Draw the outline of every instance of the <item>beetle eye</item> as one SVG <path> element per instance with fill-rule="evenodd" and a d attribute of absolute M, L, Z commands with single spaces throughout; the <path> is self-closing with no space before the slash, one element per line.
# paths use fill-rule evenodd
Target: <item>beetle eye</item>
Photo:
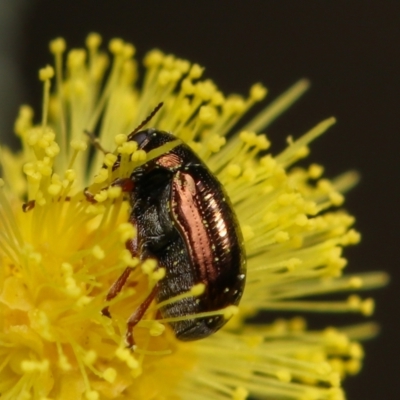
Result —
<path fill-rule="evenodd" d="M 139 149 L 143 149 L 148 143 L 151 137 L 151 135 L 149 131 L 147 130 L 143 131 L 138 132 L 131 137 L 130 140 L 137 142 L 138 146 Z"/>

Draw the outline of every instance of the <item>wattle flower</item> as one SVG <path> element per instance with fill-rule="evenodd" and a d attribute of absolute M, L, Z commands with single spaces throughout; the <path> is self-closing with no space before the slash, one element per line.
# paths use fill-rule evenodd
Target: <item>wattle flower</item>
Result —
<path fill-rule="evenodd" d="M 361 298 L 353 292 L 382 286 L 387 280 L 385 273 L 343 274 L 347 262 L 342 253 L 344 247 L 358 243 L 361 235 L 353 228 L 354 218 L 341 208 L 345 192 L 357 183 L 357 173 L 350 172 L 331 180 L 323 178 L 323 167 L 312 163 L 307 168 L 294 166 L 297 161 L 308 156 L 310 143 L 336 122 L 331 118 L 321 122 L 296 140 L 289 138 L 287 148 L 275 156 L 268 152 L 270 141 L 262 132 L 308 88 L 308 82 L 301 80 L 271 103 L 243 128 L 237 129 L 237 123 L 254 104 L 264 99 L 267 91 L 261 84 L 254 85 L 246 98 L 236 95 L 224 96 L 212 81 L 202 79 L 203 67 L 153 49 L 146 57 L 144 78 L 139 79 L 134 47 L 118 39 L 110 41 L 111 58 L 100 50 L 101 36 L 92 33 L 86 40 L 87 49 L 70 50 L 64 61 L 65 42 L 59 38 L 50 44 L 56 66 L 43 68 L 39 74 L 44 86 L 42 117 L 35 120 L 31 107 L 22 106 L 14 129 L 23 144 L 18 154 L 1 147 L 0 235 L 0 400 L 28 399 L 53 400 L 88 399 L 244 399 L 248 397 L 264 399 L 338 400 L 345 399 L 341 384 L 344 376 L 359 372 L 364 352 L 358 341 L 375 335 L 375 323 L 320 330 L 308 328 L 304 315 L 308 312 L 373 314 L 373 299 Z M 125 242 L 136 235 L 136 228 L 128 222 L 130 203 L 120 187 L 111 185 L 115 179 L 129 176 L 133 169 L 155 155 L 141 151 L 127 137 L 151 112 L 161 100 L 165 104 L 150 121 L 150 126 L 171 132 L 191 147 L 208 166 L 225 188 L 234 207 L 244 238 L 247 257 L 247 282 L 241 303 L 209 314 L 219 314 L 231 319 L 220 331 L 203 340 L 188 342 L 177 341 L 167 319 L 158 319 L 158 305 L 154 301 L 134 331 L 136 345 L 133 351 L 125 347 L 126 319 L 144 301 L 150 289 L 165 276 L 154 259 L 141 261 L 126 249 Z M 134 268 L 126 287 L 108 304 L 104 300 L 111 285 L 128 265 Z M 252 319 L 266 310 L 295 311 L 298 317 L 266 324 Z M 320 300 L 321 294 L 351 292 L 344 300 Z M 110 152 L 104 154 L 91 144 L 86 132 L 95 133 L 101 146 Z M 196 297 L 201 293 L 202 287 L 194 287 L 183 296 Z M 100 313 L 106 304 L 110 306 L 111 320 Z M 120 168 L 112 170 L 118 154 L 122 156 Z M 88 201 L 84 188 L 94 194 L 95 202 Z"/>

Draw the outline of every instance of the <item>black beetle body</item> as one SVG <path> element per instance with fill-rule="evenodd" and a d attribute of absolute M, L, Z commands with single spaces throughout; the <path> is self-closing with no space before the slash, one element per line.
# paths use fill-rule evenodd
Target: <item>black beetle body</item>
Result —
<path fill-rule="evenodd" d="M 130 196 L 131 210 L 130 220 L 137 228 L 137 249 L 141 259 L 154 258 L 166 271 L 165 277 L 159 282 L 156 297 L 158 303 L 188 291 L 196 284 L 201 283 L 205 284 L 205 292 L 198 297 L 185 298 L 164 306 L 160 308 L 161 315 L 165 318 L 193 315 L 203 312 L 218 310 L 230 305 L 237 305 L 242 295 L 245 282 L 245 256 L 242 235 L 234 212 L 223 187 L 204 164 L 185 143 L 181 143 L 171 150 L 135 169 L 130 176 L 133 186 Z M 220 329 L 226 321 L 222 314 L 213 317 L 188 319 L 170 323 L 178 339 L 187 341 L 206 337 Z M 176 139 L 172 134 L 153 129 L 147 129 L 134 134 L 128 139 L 138 142 L 138 148 L 148 152 Z"/>

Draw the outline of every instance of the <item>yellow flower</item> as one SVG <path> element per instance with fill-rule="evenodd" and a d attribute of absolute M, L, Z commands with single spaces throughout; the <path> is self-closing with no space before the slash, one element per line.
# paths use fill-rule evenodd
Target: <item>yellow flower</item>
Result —
<path fill-rule="evenodd" d="M 362 348 L 357 341 L 373 335 L 377 327 L 371 323 L 339 329 L 309 330 L 303 317 L 258 324 L 250 319 L 264 310 L 306 312 L 352 312 L 371 315 L 374 301 L 352 294 L 346 300 L 314 301 L 313 296 L 378 287 L 386 282 L 386 274 L 342 275 L 347 260 L 342 256 L 342 247 L 358 243 L 360 236 L 352 227 L 355 219 L 340 208 L 344 200 L 343 193 L 356 183 L 357 176 L 353 171 L 330 181 L 322 177 L 324 167 L 314 164 L 304 169 L 292 165 L 309 154 L 308 144 L 335 123 L 333 118 L 325 120 L 296 140 L 289 138 L 287 148 L 275 157 L 268 152 L 270 142 L 264 134 L 266 127 L 307 89 L 308 83 L 301 80 L 268 106 L 240 131 L 235 125 L 251 106 L 265 97 L 266 91 L 260 83 L 253 86 L 247 99 L 237 95 L 224 96 L 212 81 L 202 79 L 203 68 L 154 49 L 146 57 L 144 78 L 139 80 L 134 47 L 118 39 L 110 41 L 111 59 L 99 49 L 101 37 L 92 33 L 86 40 L 87 49 L 70 50 L 64 63 L 65 42 L 60 38 L 52 42 L 50 48 L 55 58 L 55 66 L 40 70 L 44 93 L 41 123 L 34 125 L 32 109 L 23 105 L 14 128 L 22 143 L 22 151 L 16 154 L 3 147 L 0 152 L 3 177 L 0 194 L 0 391 L 2 400 L 29 399 L 50 400 L 95 399 L 244 399 L 248 397 L 274 399 L 343 399 L 342 378 L 359 370 L 363 356 Z M 155 155 L 143 153 L 126 136 L 145 119 L 161 100 L 165 105 L 151 120 L 150 125 L 173 133 L 191 146 L 224 185 L 237 215 L 244 238 L 247 257 L 247 283 L 239 308 L 231 307 L 211 313 L 232 317 L 224 328 L 206 339 L 190 342 L 178 342 L 166 320 L 157 318 L 157 304 L 153 303 L 134 330 L 136 345 L 133 352 L 125 347 L 126 319 L 143 301 L 151 289 L 164 276 L 154 260 L 141 261 L 125 248 L 126 241 L 136 236 L 135 227 L 128 223 L 129 204 L 119 187 L 110 185 L 116 178 L 128 176 L 133 169 Z M 109 304 L 112 318 L 105 318 L 101 313 L 109 287 L 128 265 L 134 268 L 128 284 Z M 110 152 L 105 155 L 89 144 L 85 131 L 98 133 L 98 143 Z M 202 291 L 195 287 L 183 296 L 194 297 Z M 113 171 L 117 153 L 121 155 L 121 167 Z M 84 193 L 86 186 L 96 202 L 90 201 Z"/>

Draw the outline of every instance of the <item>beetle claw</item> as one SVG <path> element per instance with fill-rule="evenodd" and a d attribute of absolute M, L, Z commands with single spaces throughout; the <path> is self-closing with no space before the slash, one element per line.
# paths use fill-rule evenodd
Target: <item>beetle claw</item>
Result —
<path fill-rule="evenodd" d="M 109 311 L 109 307 L 108 306 L 104 307 L 101 311 L 101 314 L 106 317 L 111 318 L 111 315 Z"/>

